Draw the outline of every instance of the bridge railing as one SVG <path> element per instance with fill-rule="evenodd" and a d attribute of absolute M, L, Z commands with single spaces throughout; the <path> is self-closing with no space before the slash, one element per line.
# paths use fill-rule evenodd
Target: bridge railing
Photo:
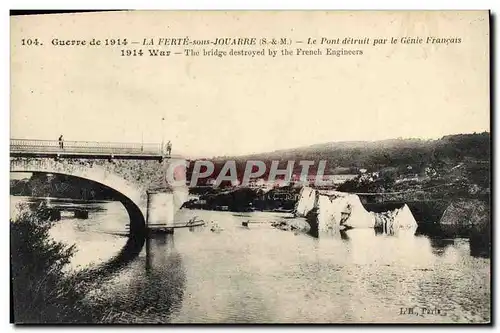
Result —
<path fill-rule="evenodd" d="M 28 152 L 51 153 L 86 153 L 109 154 L 126 154 L 163 155 L 161 144 L 139 143 L 98 142 L 96 141 L 66 141 L 60 142 L 57 140 L 40 140 L 18 139 L 10 139 L 10 148 L 11 152 Z"/>

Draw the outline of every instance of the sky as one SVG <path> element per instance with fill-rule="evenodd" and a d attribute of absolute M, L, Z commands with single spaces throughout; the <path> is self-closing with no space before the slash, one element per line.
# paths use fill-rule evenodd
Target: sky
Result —
<path fill-rule="evenodd" d="M 11 138 L 56 140 L 62 133 L 66 140 L 132 142 L 157 142 L 172 140 L 173 152 L 191 156 L 237 155 L 337 141 L 376 140 L 401 137 L 436 138 L 449 134 L 489 131 L 489 102 L 488 17 L 482 12 L 442 13 L 389 13 L 327 14 L 316 12 L 234 14 L 222 13 L 190 13 L 184 14 L 138 12 L 130 13 L 59 15 L 11 18 Z M 103 40 L 111 36 L 139 41 L 145 38 L 189 36 L 194 39 L 242 36 L 285 36 L 295 40 L 305 40 L 309 37 L 367 37 L 371 38 L 417 36 L 460 37 L 461 44 L 436 45 L 329 46 L 333 48 L 360 49 L 363 56 L 321 56 L 241 57 L 121 57 L 122 47 L 72 47 L 51 45 L 53 39 Z M 44 46 L 31 47 L 21 46 L 21 39 L 27 36 L 37 37 Z"/>

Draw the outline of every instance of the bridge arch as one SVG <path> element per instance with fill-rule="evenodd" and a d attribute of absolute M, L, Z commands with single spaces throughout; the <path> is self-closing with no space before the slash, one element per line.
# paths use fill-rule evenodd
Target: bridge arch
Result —
<path fill-rule="evenodd" d="M 146 226 L 145 215 L 145 205 L 141 197 L 141 191 L 121 177 L 101 166 L 90 163 L 73 163 L 69 160 L 41 159 L 22 158 L 20 159 L 11 159 L 10 164 L 10 172 L 23 172 L 36 173 L 59 174 L 82 179 L 93 182 L 110 189 L 116 195 L 116 199 L 122 203 L 128 214 L 130 219 L 130 234 L 136 234 L 144 231 Z"/>

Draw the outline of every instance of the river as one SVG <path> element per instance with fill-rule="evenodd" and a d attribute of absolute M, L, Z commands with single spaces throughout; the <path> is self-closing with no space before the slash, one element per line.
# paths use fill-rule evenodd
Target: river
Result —
<path fill-rule="evenodd" d="M 372 230 L 353 229 L 346 232 L 320 233 L 317 238 L 301 232 L 285 231 L 273 228 L 269 223 L 289 218 L 288 214 L 258 212 L 239 214 L 229 212 L 189 210 L 182 211 L 177 218 L 187 221 L 194 216 L 208 221 L 216 221 L 223 230 L 214 233 L 207 227 L 176 229 L 174 234 L 150 239 L 131 251 L 132 255 L 123 257 L 123 253 L 129 251 L 127 240 L 123 235 L 129 222 L 127 213 L 120 202 L 88 202 L 52 199 L 51 205 L 79 207 L 90 211 L 88 220 L 65 216 L 50 230 L 54 239 L 76 245 L 78 251 L 67 270 L 76 270 L 90 266 L 105 265 L 118 257 L 124 262 L 120 265 L 110 265 L 108 276 L 97 292 L 121 310 L 123 321 L 163 323 L 366 323 L 374 322 L 395 323 L 450 323 L 483 322 L 490 320 L 490 259 L 471 256 L 468 239 L 443 240 L 431 238 L 411 232 L 388 235 L 377 234 Z M 11 197 L 11 210 L 19 202 L 27 201 L 22 197 Z M 250 220 L 249 228 L 242 227 L 242 222 Z"/>

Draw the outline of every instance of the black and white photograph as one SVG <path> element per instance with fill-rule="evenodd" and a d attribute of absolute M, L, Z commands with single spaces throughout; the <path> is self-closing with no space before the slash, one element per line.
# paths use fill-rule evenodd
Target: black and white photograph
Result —
<path fill-rule="evenodd" d="M 490 12 L 486 10 L 446 11 L 198 11 L 127 10 L 83 12 L 10 12 L 10 263 L 11 319 L 16 324 L 492 324 L 491 104 L 490 99 Z"/>

